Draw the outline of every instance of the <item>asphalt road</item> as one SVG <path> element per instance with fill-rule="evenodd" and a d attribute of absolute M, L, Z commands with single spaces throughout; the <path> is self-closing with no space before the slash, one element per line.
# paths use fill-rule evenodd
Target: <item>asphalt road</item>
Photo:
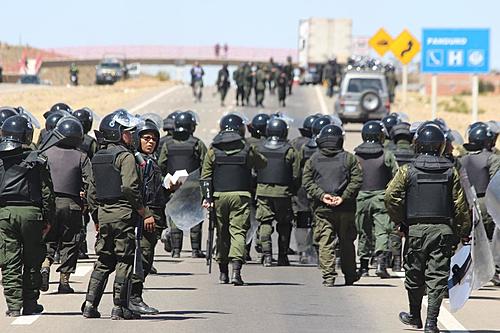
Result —
<path fill-rule="evenodd" d="M 82 318 L 79 310 L 84 297 L 95 256 L 80 262 L 76 273 L 71 277 L 71 284 L 77 292 L 71 295 L 56 295 L 58 276 L 53 265 L 50 290 L 42 295 L 40 301 L 47 310 L 40 316 L 28 316 L 15 319 L 0 316 L 0 332 L 114 332 L 126 330 L 130 332 L 374 332 L 391 332 L 414 331 L 400 324 L 397 318 L 399 311 L 407 309 L 406 295 L 401 274 L 393 274 L 392 278 L 382 280 L 376 277 L 364 278 L 354 286 L 343 287 L 343 278 L 339 277 L 335 288 L 322 288 L 320 272 L 314 265 L 299 265 L 297 256 L 291 256 L 292 266 L 264 268 L 256 262 L 252 262 L 244 267 L 242 274 L 247 286 L 237 287 L 217 284 L 217 269 L 209 276 L 204 259 L 190 259 L 189 240 L 185 239 L 185 249 L 180 259 L 172 259 L 158 244 L 155 265 L 160 274 L 148 277 L 144 297 L 149 304 L 160 309 L 160 315 L 145 317 L 141 320 L 116 322 L 109 319 L 112 302 L 111 298 L 112 284 L 108 282 L 108 288 L 100 307 L 103 318 L 91 320 Z M 181 86 L 146 97 L 127 107 L 135 113 L 158 112 L 162 117 L 176 109 L 192 109 L 198 112 L 201 122 L 196 134 L 208 144 L 217 131 L 217 121 L 225 112 L 238 111 L 250 118 L 258 112 L 270 112 L 279 110 L 275 96 L 266 96 L 265 109 L 234 107 L 234 90 L 228 97 L 228 107 L 220 108 L 218 99 L 213 96 L 214 88 L 205 88 L 205 96 L 203 103 L 194 103 L 189 88 Z M 458 332 L 500 332 L 500 322 L 498 315 L 500 308 L 500 288 L 489 285 L 475 293 L 464 309 L 453 315 L 448 312 L 446 301 L 440 319 L 440 328 Z M 322 97 L 322 89 L 311 87 L 303 87 L 294 89 L 294 94 L 287 100 L 287 108 L 279 109 L 294 119 L 289 137 L 294 137 L 305 115 L 318 112 L 326 113 L 332 110 L 333 101 Z M 360 142 L 359 125 L 347 125 L 346 146 L 349 151 Z M 93 244 L 93 233 L 89 227 L 88 243 Z M 0 312 L 6 311 L 3 299 L 0 303 Z"/>

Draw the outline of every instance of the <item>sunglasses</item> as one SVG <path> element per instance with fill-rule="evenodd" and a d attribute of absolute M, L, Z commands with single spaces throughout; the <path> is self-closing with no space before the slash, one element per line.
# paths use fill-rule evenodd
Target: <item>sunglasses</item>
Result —
<path fill-rule="evenodd" d="M 141 139 L 148 142 L 151 141 L 157 142 L 158 140 L 155 136 L 145 135 L 146 136 L 141 136 Z"/>

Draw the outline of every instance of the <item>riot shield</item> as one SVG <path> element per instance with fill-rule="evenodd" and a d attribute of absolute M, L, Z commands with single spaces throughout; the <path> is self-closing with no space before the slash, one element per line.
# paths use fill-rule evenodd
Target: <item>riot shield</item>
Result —
<path fill-rule="evenodd" d="M 497 172 L 495 176 L 491 180 L 487 188 L 486 194 L 485 198 L 486 202 L 487 211 L 493 219 L 499 229 L 500 225 L 500 172 Z"/>
<path fill-rule="evenodd" d="M 252 241 L 256 234 L 258 227 L 259 229 L 259 224 L 255 216 L 255 211 L 256 209 L 254 205 L 250 205 L 250 227 L 246 235 L 246 244 L 250 244 L 251 240 Z"/>
<path fill-rule="evenodd" d="M 205 219 L 204 210 L 201 205 L 202 199 L 199 182 L 200 174 L 200 170 L 198 169 L 189 175 L 184 184 L 180 186 L 180 188 L 176 190 L 170 200 L 167 204 L 165 210 L 166 213 L 177 227 L 185 232 L 189 232 L 191 228 L 195 226 Z"/>
<path fill-rule="evenodd" d="M 455 312 L 462 308 L 468 299 L 472 291 L 473 275 L 473 270 L 471 249 L 471 245 L 466 245 L 459 249 L 451 259 L 450 270 L 450 274 L 448 282 L 450 308 L 451 312 Z"/>

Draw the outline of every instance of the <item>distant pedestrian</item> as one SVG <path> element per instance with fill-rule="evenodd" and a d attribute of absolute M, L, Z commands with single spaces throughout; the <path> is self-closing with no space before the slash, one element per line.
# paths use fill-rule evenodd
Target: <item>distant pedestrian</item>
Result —
<path fill-rule="evenodd" d="M 219 43 L 218 42 L 215 46 L 214 50 L 215 52 L 215 57 L 218 58 L 219 58 L 220 54 L 220 49 L 221 47 Z"/>
<path fill-rule="evenodd" d="M 226 42 L 223 47 L 224 57 L 227 58 L 228 54 L 228 45 Z"/>

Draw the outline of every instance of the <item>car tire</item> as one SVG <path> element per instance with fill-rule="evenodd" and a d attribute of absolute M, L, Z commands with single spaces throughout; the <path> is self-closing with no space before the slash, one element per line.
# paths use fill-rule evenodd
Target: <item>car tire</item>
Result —
<path fill-rule="evenodd" d="M 368 91 L 363 92 L 360 98 L 360 105 L 362 109 L 366 112 L 372 112 L 377 110 L 381 106 L 382 102 L 380 97 L 377 92 L 376 92 L 372 90 L 368 90 Z"/>

